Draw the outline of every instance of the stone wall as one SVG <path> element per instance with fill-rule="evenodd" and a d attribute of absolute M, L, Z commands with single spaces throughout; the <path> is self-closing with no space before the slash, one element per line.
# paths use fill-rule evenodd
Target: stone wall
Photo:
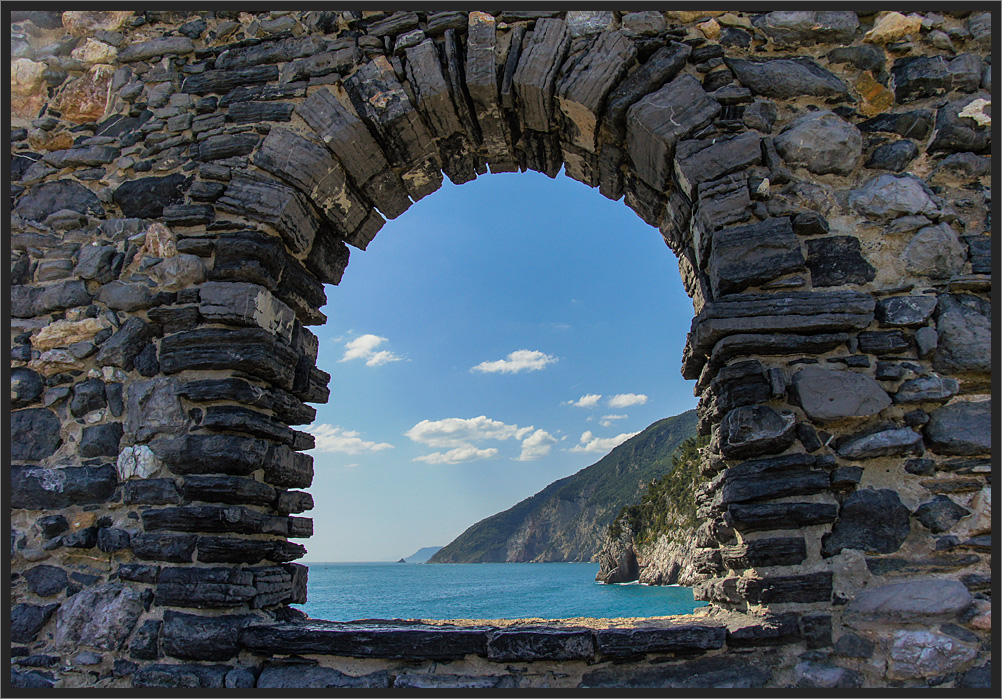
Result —
<path fill-rule="evenodd" d="M 809 11 L 760 13 L 672 12 L 165 12 L 15 11 L 12 16 L 11 421 L 10 455 L 12 683 L 18 687 L 531 686 L 988 686 L 991 630 L 990 172 L 991 14 L 984 12 L 901 14 Z M 312 436 L 300 430 L 328 397 L 328 375 L 315 367 L 324 285 L 339 283 L 352 247 L 362 251 L 384 223 L 449 180 L 532 169 L 554 176 L 562 169 L 657 227 L 674 253 L 696 313 L 681 366 L 700 396 L 701 432 L 711 436 L 697 543 L 709 612 L 671 622 L 453 626 L 306 623 L 291 605 L 306 598 L 303 538 L 311 535 Z"/>

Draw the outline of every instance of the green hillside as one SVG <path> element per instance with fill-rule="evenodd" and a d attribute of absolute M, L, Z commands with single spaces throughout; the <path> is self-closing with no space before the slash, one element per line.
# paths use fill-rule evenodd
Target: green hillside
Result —
<path fill-rule="evenodd" d="M 572 475 L 555 482 L 509 509 L 476 523 L 431 558 L 430 563 L 581 561 L 593 560 L 601 547 L 606 530 L 623 507 L 637 502 L 640 491 L 654 480 L 666 474 L 672 467 L 671 454 L 684 440 L 695 435 L 697 413 L 691 410 L 676 416 L 660 420 L 614 449 L 596 463 Z"/>

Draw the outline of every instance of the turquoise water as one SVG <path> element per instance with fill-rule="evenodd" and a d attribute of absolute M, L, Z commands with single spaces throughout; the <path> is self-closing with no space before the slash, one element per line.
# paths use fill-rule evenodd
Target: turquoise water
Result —
<path fill-rule="evenodd" d="M 632 584 L 606 585 L 594 581 L 599 565 L 594 563 L 422 564 L 385 563 L 325 563 L 309 565 L 308 603 L 297 606 L 313 618 L 335 621 L 366 619 L 418 618 L 431 619 L 469 618 L 488 619 L 595 617 L 641 617 L 686 614 L 706 603 L 693 601 L 691 588 Z"/>

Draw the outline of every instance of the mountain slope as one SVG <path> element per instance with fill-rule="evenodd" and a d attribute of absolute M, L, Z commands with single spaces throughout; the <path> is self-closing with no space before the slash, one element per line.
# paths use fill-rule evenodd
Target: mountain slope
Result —
<path fill-rule="evenodd" d="M 438 551 L 444 547 L 438 546 L 433 546 L 431 547 L 423 547 L 413 554 L 403 559 L 408 563 L 425 563 Z"/>
<path fill-rule="evenodd" d="M 623 506 L 637 501 L 639 491 L 653 480 L 667 473 L 671 466 L 671 454 L 682 441 L 695 435 L 696 413 L 692 410 L 656 422 L 640 433 L 617 447 L 596 463 L 572 475 L 555 482 L 509 509 L 476 523 L 431 558 L 429 563 L 590 561 L 596 558 L 608 526 Z"/>

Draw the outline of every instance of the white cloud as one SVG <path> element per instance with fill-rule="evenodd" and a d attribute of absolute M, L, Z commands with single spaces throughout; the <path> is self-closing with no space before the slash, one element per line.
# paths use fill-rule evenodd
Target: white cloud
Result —
<path fill-rule="evenodd" d="M 522 371 L 529 371 L 540 370 L 549 364 L 556 362 L 557 358 L 539 351 L 522 349 L 509 353 L 505 359 L 493 361 L 485 361 L 471 368 L 471 371 L 477 371 L 485 373 L 516 373 Z"/>
<path fill-rule="evenodd" d="M 372 334 L 364 334 L 345 344 L 346 352 L 339 362 L 344 362 L 356 359 L 365 360 L 366 366 L 377 367 L 391 362 L 400 361 L 404 358 L 386 350 L 374 351 L 377 347 L 388 339 Z"/>
<path fill-rule="evenodd" d="M 549 454 L 553 445 L 558 441 L 554 437 L 544 430 L 538 429 L 523 441 L 521 453 L 517 460 L 522 461 L 528 461 L 541 458 Z"/>
<path fill-rule="evenodd" d="M 561 405 L 569 405 L 577 407 L 589 408 L 595 406 L 601 398 L 601 394 L 586 394 L 576 401 L 566 401 Z"/>
<path fill-rule="evenodd" d="M 480 449 L 472 445 L 466 445 L 455 448 L 444 453 L 436 452 L 415 458 L 414 461 L 422 461 L 431 464 L 453 464 L 478 460 L 488 459 L 494 457 L 498 452 L 497 448 Z"/>
<path fill-rule="evenodd" d="M 641 394 L 628 393 L 626 394 L 618 394 L 609 398 L 607 403 L 610 407 L 617 408 L 624 408 L 636 405 L 644 405 L 648 400 L 648 396 Z"/>
<path fill-rule="evenodd" d="M 471 442 L 487 440 L 504 440 L 512 438 L 521 439 L 527 433 L 532 431 L 533 427 L 523 428 L 490 419 L 484 416 L 468 419 L 458 418 L 448 418 L 436 421 L 423 420 L 403 434 L 412 440 L 434 448 L 451 448 L 465 446 Z"/>
<path fill-rule="evenodd" d="M 617 446 L 639 433 L 639 432 L 621 434 L 615 437 L 605 438 L 601 438 L 595 437 L 591 431 L 587 431 L 582 434 L 578 445 L 570 449 L 571 452 L 582 452 L 607 453 Z"/>
<path fill-rule="evenodd" d="M 357 431 L 344 430 L 340 427 L 327 424 L 319 424 L 307 429 L 315 437 L 317 450 L 324 452 L 354 454 L 365 452 L 375 452 L 394 448 L 392 444 L 367 441 L 362 439 Z"/>
<path fill-rule="evenodd" d="M 614 420 L 618 420 L 625 419 L 629 416 L 625 414 L 610 414 L 601 417 L 599 424 L 604 427 L 608 427 L 612 425 Z"/>

